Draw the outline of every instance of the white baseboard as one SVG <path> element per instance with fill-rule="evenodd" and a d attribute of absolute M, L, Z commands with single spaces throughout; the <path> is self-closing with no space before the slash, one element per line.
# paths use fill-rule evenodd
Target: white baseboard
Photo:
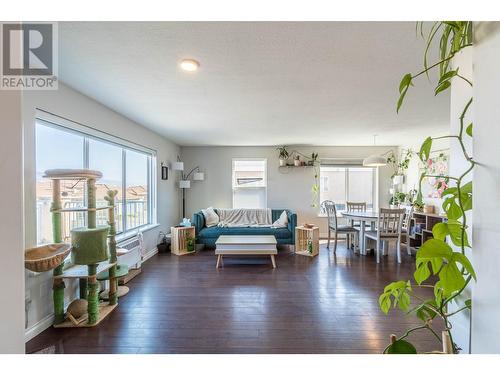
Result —
<path fill-rule="evenodd" d="M 32 339 L 47 329 L 53 324 L 54 320 L 54 314 L 52 313 L 45 317 L 30 327 L 25 330 L 25 343 Z M 159 252 L 156 247 L 145 253 L 143 257 L 142 262 L 146 261 Z M 67 307 L 65 305 L 65 310 Z"/>
<path fill-rule="evenodd" d="M 158 253 L 158 249 L 156 246 L 155 248 L 147 252 L 146 253 L 143 257 L 142 260 L 142 262 L 144 262 L 151 258 L 153 256 Z"/>
<path fill-rule="evenodd" d="M 54 321 L 54 314 L 52 313 L 30 327 L 25 331 L 25 343 L 27 342 L 41 333 L 52 325 Z"/>

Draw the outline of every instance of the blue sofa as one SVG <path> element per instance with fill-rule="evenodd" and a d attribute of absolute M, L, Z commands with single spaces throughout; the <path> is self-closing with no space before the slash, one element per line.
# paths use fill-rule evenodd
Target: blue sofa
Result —
<path fill-rule="evenodd" d="M 220 235 L 274 235 L 278 244 L 285 245 L 294 245 L 295 241 L 295 228 L 297 224 L 297 214 L 287 209 L 272 209 L 272 222 L 276 221 L 280 216 L 283 211 L 287 211 L 288 221 L 288 225 L 286 228 L 256 227 L 221 227 L 215 226 L 209 228 L 205 226 L 205 218 L 201 211 L 195 213 L 192 218 L 192 223 L 195 227 L 196 233 L 196 242 L 204 245 L 208 247 L 215 247 L 215 243 Z"/>

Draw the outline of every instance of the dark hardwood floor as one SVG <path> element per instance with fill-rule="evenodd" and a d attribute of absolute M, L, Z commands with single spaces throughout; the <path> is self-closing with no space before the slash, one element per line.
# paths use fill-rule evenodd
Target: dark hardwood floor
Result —
<path fill-rule="evenodd" d="M 385 285 L 392 281 L 411 277 L 414 259 L 408 256 L 404 248 L 402 265 L 396 264 L 393 248 L 378 266 L 373 255 L 363 256 L 355 255 L 340 241 L 336 256 L 322 244 L 319 257 L 311 258 L 291 254 L 286 247 L 280 250 L 277 259 L 278 269 L 272 269 L 268 258 L 226 258 L 222 269 L 216 270 L 213 250 L 205 250 L 194 255 L 178 257 L 169 253 L 156 255 L 143 265 L 143 272 L 129 283 L 131 292 L 121 299 L 118 307 L 99 327 L 75 329 L 48 329 L 27 343 L 26 350 L 28 354 L 50 347 L 58 353 L 380 353 L 387 344 L 391 333 L 401 334 L 414 319 L 400 312 L 391 312 L 387 317 L 378 308 L 378 296 Z M 413 336 L 419 350 L 440 349 L 434 340 L 426 333 Z"/>

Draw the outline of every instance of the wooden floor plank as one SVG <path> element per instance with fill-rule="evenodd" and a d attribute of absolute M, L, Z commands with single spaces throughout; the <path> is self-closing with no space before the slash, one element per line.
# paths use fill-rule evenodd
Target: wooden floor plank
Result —
<path fill-rule="evenodd" d="M 52 346 L 56 353 L 328 353 L 380 353 L 387 344 L 391 333 L 402 334 L 416 319 L 401 313 L 391 311 L 387 317 L 378 308 L 378 296 L 385 285 L 394 280 L 411 278 L 415 259 L 403 253 L 403 263 L 398 265 L 392 253 L 377 265 L 373 255 L 363 256 L 355 255 L 340 242 L 336 256 L 322 244 L 319 256 L 312 258 L 294 255 L 285 246 L 277 256 L 278 269 L 271 269 L 268 258 L 228 258 L 220 269 L 215 269 L 215 258 L 213 250 L 206 250 L 189 257 L 179 257 L 169 254 L 158 254 L 143 264 L 143 272 L 129 282 L 130 293 L 121 299 L 118 308 L 98 327 L 77 329 L 49 329 L 27 343 L 26 350 L 29 354 Z M 413 337 L 418 349 L 431 350 L 440 348 L 433 339 L 422 332 Z"/>

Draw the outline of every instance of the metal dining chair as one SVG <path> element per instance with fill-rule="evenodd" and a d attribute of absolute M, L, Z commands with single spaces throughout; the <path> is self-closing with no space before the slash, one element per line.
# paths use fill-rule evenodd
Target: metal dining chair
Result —
<path fill-rule="evenodd" d="M 336 251 L 338 239 L 338 234 L 346 234 L 347 244 L 349 248 L 349 234 L 357 234 L 358 232 L 353 226 L 349 225 L 338 225 L 336 207 L 333 201 L 326 200 L 321 203 L 321 206 L 324 212 L 326 212 L 328 219 L 328 239 L 327 248 L 330 249 L 330 242 L 332 230 L 335 235 L 334 240 L 334 254 Z"/>
<path fill-rule="evenodd" d="M 401 256 L 400 247 L 402 227 L 404 217 L 406 210 L 404 209 L 393 209 L 381 208 L 379 211 L 379 216 L 377 222 L 377 226 L 375 231 L 365 231 L 365 235 L 363 240 L 366 248 L 366 243 L 368 239 L 376 240 L 376 259 L 377 263 L 380 263 L 380 257 L 381 245 L 386 244 L 392 241 L 396 242 L 397 259 L 398 263 L 401 263 Z"/>
<path fill-rule="evenodd" d="M 365 202 L 351 202 L 347 201 L 346 203 L 347 211 L 350 212 L 366 212 L 367 207 L 367 203 Z M 357 236 L 350 234 L 348 235 L 352 237 L 352 242 L 354 246 L 354 249 L 359 246 L 359 232 Z M 349 220 L 350 225 L 359 231 L 360 226 L 362 222 L 357 222 L 353 220 Z"/>

